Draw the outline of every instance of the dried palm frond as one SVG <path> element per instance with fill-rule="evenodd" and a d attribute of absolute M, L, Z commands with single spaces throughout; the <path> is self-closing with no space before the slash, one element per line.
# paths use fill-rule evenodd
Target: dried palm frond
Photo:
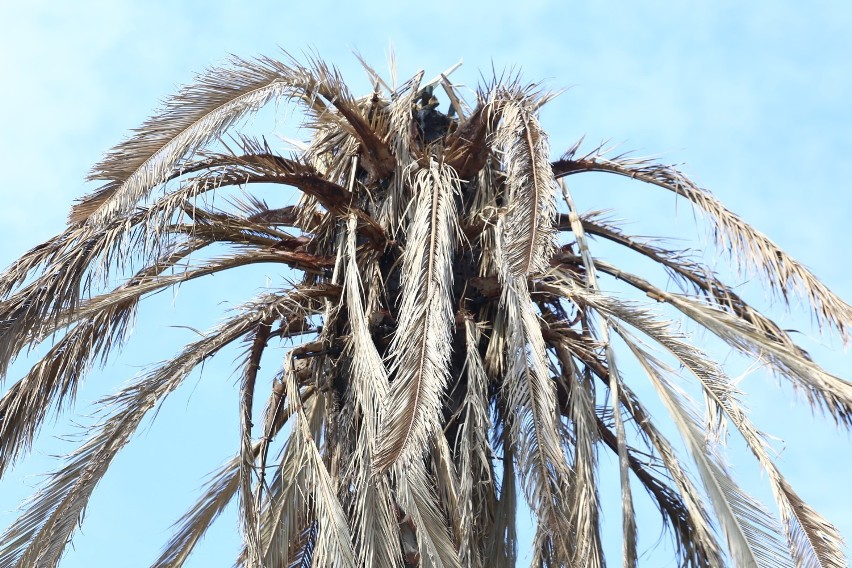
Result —
<path fill-rule="evenodd" d="M 464 315 L 465 339 L 465 364 L 468 380 L 463 405 L 464 418 L 458 433 L 457 471 L 459 478 L 459 490 L 457 496 L 461 529 L 458 539 L 460 560 L 463 566 L 484 567 L 485 547 L 488 535 L 486 529 L 493 521 L 488 510 L 488 502 L 493 496 L 491 488 L 493 475 L 490 452 L 489 435 L 491 428 L 488 399 L 488 379 L 479 349 L 482 341 L 482 335 L 471 314 L 467 311 Z"/>
<path fill-rule="evenodd" d="M 388 372 L 370 334 L 368 319 L 363 306 L 362 290 L 357 263 L 356 240 L 356 219 L 350 216 L 345 242 L 346 250 L 346 281 L 347 313 L 351 328 L 350 351 L 351 361 L 352 435 L 356 440 L 356 446 L 353 450 L 353 462 L 350 467 L 352 483 L 355 488 L 352 507 L 356 526 L 355 531 L 360 564 L 381 567 L 399 565 L 399 552 L 395 537 L 394 522 L 389 481 L 385 475 L 373 475 L 374 459 L 379 443 L 380 424 L 379 419 L 381 409 L 388 395 Z"/>
<path fill-rule="evenodd" d="M 505 235 L 507 263 L 512 274 L 518 276 L 544 271 L 554 247 L 553 219 L 556 209 L 555 199 L 556 181 L 548 160 L 549 149 L 546 135 L 541 128 L 535 115 L 536 110 L 549 99 L 550 95 L 541 95 L 528 88 L 524 89 L 517 85 L 511 85 L 507 88 L 501 85 L 489 95 L 493 109 L 489 109 L 498 123 L 493 134 L 495 150 L 500 153 L 505 165 L 505 200 L 507 209 L 504 229 Z"/>
<path fill-rule="evenodd" d="M 449 377 L 448 368 L 453 326 L 453 307 L 451 293 L 453 285 L 453 259 L 458 230 L 455 202 L 459 187 L 453 171 L 432 161 L 427 169 L 421 171 L 412 184 L 416 204 L 408 231 L 408 241 L 403 257 L 400 277 L 404 282 L 400 296 L 398 324 L 407 333 L 395 335 L 390 350 L 394 380 L 384 404 L 386 414 L 374 466 L 382 472 L 399 459 L 416 459 L 439 428 L 440 397 Z"/>
<path fill-rule="evenodd" d="M 610 321 L 605 317 L 598 333 L 603 344 L 608 368 L 609 389 L 612 399 L 617 452 L 619 459 L 619 467 L 622 497 L 622 521 L 624 566 L 635 566 L 637 562 L 637 527 L 628 471 L 630 464 L 625 431 L 620 405 L 620 392 L 623 387 L 623 379 L 616 365 L 616 360 L 610 337 Z M 587 289 L 598 291 L 598 285 L 596 269 L 582 224 L 572 197 L 564 181 L 560 180 L 563 197 L 567 205 L 571 228 L 574 234 L 580 252 Z M 583 316 L 591 323 L 590 313 Z"/>
<path fill-rule="evenodd" d="M 142 422 L 208 358 L 243 340 L 237 380 L 239 445 L 182 518 L 154 566 L 182 566 L 211 525 L 236 497 L 243 542 L 238 566 L 511 567 L 519 559 L 520 498 L 536 518 L 530 558 L 535 566 L 605 566 L 607 520 L 601 512 L 601 451 L 617 457 L 622 507 L 622 566 L 639 566 L 648 535 L 636 528 L 655 512 L 669 531 L 678 566 L 800 566 L 834 568 L 844 565 L 841 535 L 800 498 L 783 476 L 764 435 L 747 414 L 748 395 L 684 333 L 675 313 L 794 384 L 811 406 L 825 410 L 843 427 L 852 427 L 852 384 L 823 370 L 787 331 L 693 255 L 629 233 L 597 212 L 580 214 L 563 178 L 589 171 L 619 174 L 671 190 L 708 214 L 719 244 L 744 268 L 756 269 L 789 304 L 788 287 L 805 299 L 821 327 L 848 341 L 852 310 L 800 264 L 674 168 L 624 156 L 607 157 L 601 147 L 581 157 L 578 144 L 553 163 L 538 111 L 552 97 L 535 84 L 496 77 L 467 102 L 448 78 L 457 65 L 424 84 L 422 71 L 403 83 L 384 79 L 363 60 L 373 91 L 360 99 L 350 94 L 339 71 L 314 58 L 302 63 L 290 58 L 234 59 L 226 66 L 205 72 L 94 167 L 90 178 L 103 184 L 73 207 L 70 224 L 62 233 L 28 252 L 0 276 L 0 374 L 5 376 L 18 355 L 44 344 L 44 354 L 0 397 L 0 476 L 28 453 L 47 418 L 72 408 L 86 372 L 107 360 L 128 341 L 134 317 L 153 294 L 216 274 L 264 264 L 293 285 L 281 290 L 273 285 L 175 356 L 103 401 L 89 438 L 44 485 L 0 539 L 0 566 L 55 566 L 72 538 L 97 484 Z M 239 132 L 242 120 L 268 102 L 296 102 L 313 139 L 284 155 L 266 141 Z M 722 451 L 727 427 L 739 433 L 766 473 L 781 519 L 777 519 L 730 478 Z M 669 440 L 629 370 L 635 359 L 684 442 Z M 636 274 L 600 257 L 599 241 L 660 268 Z M 280 366 L 267 373 L 268 351 L 296 338 Z M 633 492 L 643 487 L 657 511 L 635 506 Z M 699 392 L 708 410 L 702 420 L 687 392 Z M 269 393 L 264 409 L 255 404 L 257 393 Z M 439 83 L 450 101 L 441 112 Z M 560 183 L 565 204 L 555 202 Z"/>
<path fill-rule="evenodd" d="M 684 438 L 695 460 L 699 474 L 727 539 L 730 556 L 736 566 L 793 566 L 780 535 L 781 530 L 775 518 L 758 502 L 743 492 L 731 478 L 713 448 L 708 448 L 706 439 L 701 433 L 698 420 L 687 395 L 668 380 L 653 356 L 637 347 L 634 342 L 629 342 L 631 349 L 646 371 L 647 375 L 659 392 L 663 401 Z"/>
<path fill-rule="evenodd" d="M 763 276 L 773 292 L 781 295 L 785 302 L 790 303 L 789 291 L 796 291 L 806 299 L 819 323 L 834 327 L 846 343 L 852 339 L 849 328 L 852 317 L 852 307 L 834 294 L 804 266 L 790 256 L 762 233 L 749 225 L 740 217 L 729 210 L 707 190 L 701 188 L 674 167 L 655 163 L 651 159 L 623 156 L 607 158 L 600 147 L 584 156 L 576 157 L 578 145 L 552 164 L 554 174 L 558 177 L 584 172 L 595 171 L 613 173 L 662 187 L 688 199 L 709 217 L 713 225 L 713 233 L 720 249 L 728 251 L 741 266 L 752 270 Z"/>
<path fill-rule="evenodd" d="M 225 322 L 203 339 L 188 346 L 180 355 L 114 395 L 101 401 L 104 407 L 114 410 L 97 424 L 91 437 L 69 457 L 67 465 L 53 475 L 28 506 L 27 510 L 0 538 L 4 545 L 0 553 L 0 565 L 49 566 L 57 565 L 65 544 L 71 537 L 94 489 L 118 451 L 125 445 L 148 412 L 162 403 L 162 399 L 175 390 L 192 370 L 207 358 L 252 330 L 272 316 L 280 317 L 293 302 L 291 295 L 271 296 L 260 299 L 242 313 Z"/>

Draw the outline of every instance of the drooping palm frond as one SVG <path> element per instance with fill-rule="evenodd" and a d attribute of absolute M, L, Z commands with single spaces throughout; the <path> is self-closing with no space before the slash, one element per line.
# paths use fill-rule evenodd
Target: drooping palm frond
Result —
<path fill-rule="evenodd" d="M 458 435 L 456 468 L 459 478 L 458 504 L 461 530 L 458 539 L 460 560 L 463 566 L 480 567 L 485 566 L 486 546 L 488 535 L 484 530 L 491 521 L 487 515 L 494 515 L 489 506 L 494 499 L 492 478 L 494 474 L 488 434 L 491 430 L 488 399 L 488 379 L 479 349 L 482 342 L 482 335 L 471 314 L 467 311 L 464 315 L 465 339 L 465 365 L 468 381 L 463 403 L 463 419 Z"/>
<path fill-rule="evenodd" d="M 181 169 L 182 162 L 247 114 L 258 109 L 271 100 L 283 97 L 299 99 L 316 113 L 325 113 L 333 106 L 345 119 L 345 123 L 364 145 L 368 157 L 366 162 L 375 175 L 388 174 L 387 169 L 393 165 L 392 156 L 352 103 L 339 74 L 316 60 L 308 67 L 291 60 L 288 64 L 269 58 L 250 60 L 233 58 L 229 66 L 210 70 L 167 102 L 161 113 L 145 122 L 132 137 L 112 149 L 92 170 L 89 179 L 95 181 L 104 180 L 106 184 L 74 207 L 70 219 L 72 223 L 90 219 L 101 224 L 139 202 L 151 190 Z"/>
<path fill-rule="evenodd" d="M 529 87 L 523 89 L 514 84 L 505 89 L 501 86 L 490 93 L 493 109 L 488 110 L 499 118 L 494 133 L 494 145 L 505 163 L 505 181 L 504 196 L 506 203 L 505 235 L 507 264 L 511 274 L 518 276 L 544 271 L 553 252 L 555 237 L 552 220 L 556 210 L 556 182 L 548 160 L 549 148 L 546 135 L 539 125 L 536 112 L 551 96 L 538 94 Z"/>
<path fill-rule="evenodd" d="M 681 566 L 844 566 L 842 539 L 835 528 L 802 500 L 782 475 L 763 434 L 747 415 L 747 399 L 720 366 L 693 344 L 672 314 L 680 315 L 791 383 L 844 427 L 852 426 L 852 384 L 823 370 L 789 334 L 693 256 L 629 234 L 599 214 L 581 214 L 563 183 L 564 208 L 556 202 L 564 178 L 592 170 L 622 175 L 671 190 L 707 214 L 721 250 L 760 274 L 786 301 L 793 288 L 808 302 L 820 325 L 848 340 L 852 310 L 801 265 L 674 168 L 595 150 L 581 157 L 578 145 L 554 162 L 537 112 L 553 95 L 514 79 L 489 83 L 468 104 L 443 74 L 424 84 L 422 72 L 398 86 L 361 61 L 375 90 L 363 99 L 351 95 L 338 71 L 313 58 L 304 64 L 289 58 L 242 60 L 205 72 L 94 167 L 91 178 L 104 184 L 73 207 L 69 226 L 60 235 L 31 250 L 0 276 L 0 375 L 21 352 L 52 340 L 46 352 L 0 399 L 0 476 L 27 454 L 47 417 L 69 408 L 88 369 L 105 361 L 127 341 L 133 317 L 150 295 L 209 275 L 263 264 L 288 270 L 292 288 L 263 292 L 198 340 L 101 403 L 102 412 L 88 439 L 44 485 L 0 539 L 0 566 L 56 566 L 99 481 L 142 422 L 207 358 L 242 340 L 245 348 L 238 374 L 239 444 L 234 457 L 213 475 L 196 504 L 183 516 L 154 566 L 181 567 L 226 506 L 236 499 L 243 542 L 239 566 L 509 567 L 518 563 L 519 497 L 536 517 L 531 557 L 535 566 L 606 566 L 600 479 L 601 453 L 611 452 L 619 464 L 623 566 L 639 566 L 646 535 L 637 529 L 646 513 L 634 506 L 634 489 L 643 488 L 671 534 L 675 557 Z M 241 120 L 268 102 L 282 100 L 302 107 L 312 140 L 286 156 L 265 141 L 238 132 Z M 767 475 L 781 518 L 776 518 L 730 478 L 722 452 L 727 428 L 739 433 Z M 669 440 L 634 383 L 644 374 L 682 439 Z M 600 240 L 662 268 L 636 275 L 601 257 Z M 293 188 L 302 195 L 297 205 L 256 191 L 265 186 Z M 269 346 L 291 340 L 283 364 L 268 374 Z M 699 417 L 688 392 L 700 393 L 708 415 Z M 452 109 L 442 113 L 435 89 L 440 85 Z M 257 393 L 269 393 L 263 410 Z M 670 293 L 665 277 L 681 288 Z"/>
<path fill-rule="evenodd" d="M 613 415 L 616 437 L 616 449 L 619 459 L 619 466 L 622 500 L 622 521 L 624 566 L 635 566 L 637 561 L 637 528 L 628 472 L 630 465 L 626 436 L 620 404 L 620 392 L 623 388 L 623 379 L 616 365 L 615 355 L 610 338 L 611 322 L 605 318 L 598 332 L 602 341 L 608 369 L 609 386 L 613 407 Z M 560 180 L 563 197 L 569 209 L 568 213 L 571 229 L 574 234 L 584 270 L 585 282 L 587 289 L 598 291 L 597 270 L 589 248 L 584 229 L 572 197 L 564 181 Z M 585 314 L 586 321 L 590 324 L 589 314 Z"/>
<path fill-rule="evenodd" d="M 731 478 L 713 448 L 706 447 L 706 437 L 701 433 L 698 419 L 686 394 L 667 381 L 659 366 L 648 353 L 644 353 L 631 343 L 632 348 L 660 394 L 675 423 L 684 436 L 687 445 L 696 462 L 697 469 L 727 541 L 730 556 L 736 566 L 793 566 L 780 537 L 777 522 L 763 506 L 741 490 Z"/>
<path fill-rule="evenodd" d="M 364 306 L 357 262 L 356 237 L 357 221 L 350 216 L 345 240 L 347 313 L 351 327 L 350 347 L 351 351 L 351 392 L 353 416 L 352 434 L 358 439 L 353 450 L 353 461 L 350 466 L 352 483 L 355 487 L 356 499 L 353 509 L 356 525 L 355 531 L 359 554 L 359 562 L 364 565 L 370 564 L 380 567 L 397 565 L 399 552 L 394 529 L 395 521 L 390 494 L 390 485 L 384 477 L 373 475 L 374 461 L 380 442 L 380 418 L 382 406 L 389 389 L 388 372 L 372 338 Z"/>
<path fill-rule="evenodd" d="M 224 322 L 204 339 L 190 345 L 175 359 L 164 364 L 148 375 L 103 401 L 105 407 L 115 409 L 96 426 L 90 439 L 70 456 L 69 463 L 54 474 L 28 506 L 27 511 L 0 537 L 6 545 L 0 553 L 0 565 L 53 566 L 57 564 L 65 545 L 73 533 L 92 492 L 118 451 L 125 445 L 148 412 L 160 404 L 165 396 L 174 391 L 195 367 L 224 347 L 258 326 L 272 316 L 284 316 L 287 309 L 296 305 L 290 294 L 260 298 L 258 303 L 232 319 Z"/>
<path fill-rule="evenodd" d="M 152 566 L 158 568 L 181 567 L 213 522 L 223 511 L 240 489 L 240 466 L 244 457 L 239 453 L 214 473 L 206 484 L 204 493 L 196 503 L 176 524 L 177 530 L 164 548 L 161 554 Z M 288 421 L 292 413 L 292 409 L 284 403 L 283 384 L 276 380 L 267 404 L 263 438 L 253 444 L 251 451 L 258 459 L 268 448 L 269 442 Z M 302 405 L 306 406 L 309 419 L 314 416 L 318 406 L 312 399 L 316 391 L 310 387 L 305 389 L 300 396 Z M 270 548 L 269 543 L 274 539 L 269 537 L 269 522 L 263 522 L 261 526 L 262 538 L 266 545 L 267 560 L 270 550 L 274 553 L 278 552 L 278 548 Z M 267 504 L 261 512 L 262 521 L 268 521 L 271 509 Z M 278 488 L 282 485 L 272 482 L 271 488 Z M 290 445 L 286 445 L 283 454 L 287 454 Z"/>
<path fill-rule="evenodd" d="M 628 177 L 665 188 L 687 199 L 708 216 L 713 224 L 713 233 L 720 249 L 728 251 L 738 264 L 763 276 L 773 292 L 779 294 L 786 302 L 790 302 L 789 291 L 796 291 L 808 301 L 818 322 L 834 327 L 845 341 L 850 341 L 849 323 L 852 319 L 852 307 L 833 293 L 806 268 L 759 231 L 749 225 L 740 217 L 729 210 L 709 192 L 693 182 L 674 167 L 656 163 L 650 159 L 621 156 L 610 158 L 599 148 L 581 157 L 575 156 L 579 147 L 575 146 L 560 159 L 552 163 L 555 176 L 561 177 L 582 172 L 599 171 Z"/>
<path fill-rule="evenodd" d="M 454 310 L 451 293 L 453 285 L 453 259 L 458 230 L 458 217 L 455 210 L 459 184 L 452 170 L 433 161 L 419 173 L 412 185 L 412 198 L 415 202 L 399 277 L 403 281 L 399 302 L 398 325 L 407 332 L 395 335 L 389 351 L 394 379 L 385 403 L 385 425 L 380 433 L 380 445 L 377 450 L 375 467 L 382 472 L 399 459 L 417 458 L 440 427 L 440 398 L 448 380 Z"/>

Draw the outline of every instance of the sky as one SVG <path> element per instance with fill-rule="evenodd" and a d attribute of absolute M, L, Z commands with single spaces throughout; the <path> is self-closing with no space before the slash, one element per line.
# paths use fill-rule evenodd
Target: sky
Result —
<path fill-rule="evenodd" d="M 554 158 L 584 135 L 590 148 L 601 141 L 676 164 L 809 268 L 840 296 L 852 301 L 852 272 L 848 263 L 852 126 L 850 55 L 852 51 L 852 8 L 847 2 L 583 2 L 468 2 L 367 2 L 354 6 L 318 0 L 300 3 L 272 2 L 78 0 L 73 3 L 0 0 L 4 15 L 0 25 L 0 172 L 0 264 L 6 266 L 22 253 L 61 230 L 73 200 L 94 188 L 83 180 L 90 166 L 193 75 L 235 54 L 246 57 L 315 51 L 362 90 L 368 85 L 353 53 L 356 49 L 381 72 L 393 47 L 401 80 L 421 69 L 430 77 L 463 59 L 452 81 L 474 87 L 494 69 L 520 69 L 524 78 L 564 92 L 541 112 Z M 169 536 L 169 526 L 192 502 L 206 476 L 237 449 L 238 427 L 232 353 L 211 364 L 165 405 L 156 422 L 137 436 L 96 491 L 82 530 L 75 538 L 61 566 L 148 566 Z M 50 456 L 74 448 L 57 437 L 92 412 L 91 401 L 118 388 L 148 364 L 167 358 L 193 337 L 181 324 L 212 326 L 227 305 L 246 299 L 276 273 L 255 280 L 219 278 L 154 298 L 140 315 L 130 344 L 117 363 L 93 374 L 81 390 L 77 405 L 43 431 L 31 454 L 0 483 L 0 525 L 8 526 L 19 503 L 57 463 Z M 763 430 L 778 437 L 779 467 L 802 496 L 852 540 L 852 439 L 760 371 L 743 377 L 753 419 Z M 605 207 L 663 234 L 695 221 L 688 206 L 660 190 L 594 177 L 573 189 L 580 208 Z M 817 338 L 802 310 L 786 316 L 778 305 L 773 310 L 784 326 L 803 330 L 803 344 L 830 370 L 850 380 L 849 356 L 832 337 Z M 187 566 L 229 566 L 238 544 L 233 516 L 221 519 Z M 770 504 L 769 494 L 751 459 L 734 443 L 730 460 L 743 485 Z M 12 368 L 6 386 L 26 371 L 27 358 Z M 710 248 L 704 232 L 695 232 L 697 248 Z M 617 532 L 608 532 L 608 548 L 619 550 Z M 744 288 L 766 301 L 753 281 Z M 658 551 L 654 565 L 665 566 L 666 553 Z M 656 541 L 652 528 L 645 543 Z M 609 515 L 617 526 L 617 509 Z"/>

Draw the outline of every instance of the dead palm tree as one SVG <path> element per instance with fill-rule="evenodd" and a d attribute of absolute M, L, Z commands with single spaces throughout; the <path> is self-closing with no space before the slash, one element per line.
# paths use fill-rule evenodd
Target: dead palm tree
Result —
<path fill-rule="evenodd" d="M 537 566 L 603 566 L 597 479 L 599 452 L 617 454 L 621 480 L 624 566 L 637 565 L 637 534 L 630 482 L 646 490 L 669 529 L 682 566 L 844 566 L 841 538 L 832 526 L 799 498 L 774 465 L 767 440 L 746 415 L 738 389 L 723 368 L 691 343 L 663 307 L 668 306 L 746 355 L 762 361 L 843 427 L 852 425 L 852 385 L 822 370 L 784 329 L 750 305 L 693 256 L 626 233 L 598 213 L 578 214 L 565 179 L 584 172 L 606 172 L 671 191 L 705 215 L 721 248 L 783 298 L 806 298 L 820 324 L 849 340 L 852 310 L 797 262 L 671 166 L 574 147 L 554 162 L 537 114 L 550 95 L 513 77 L 492 80 L 467 104 L 443 75 L 424 85 L 421 74 L 392 88 L 365 64 L 376 91 L 360 100 L 349 93 L 338 72 L 322 61 L 235 60 L 200 76 L 95 166 L 90 177 L 104 185 L 74 206 L 66 230 L 22 256 L 0 279 L 0 364 L 4 373 L 17 354 L 52 337 L 50 350 L 0 400 L 0 474 L 26 452 L 47 416 L 70 402 L 85 371 L 121 345 L 140 301 L 150 294 L 210 274 L 258 263 L 284 264 L 302 274 L 296 285 L 261 293 L 181 352 L 101 402 L 104 414 L 85 442 L 45 484 L 0 541 L 0 566 L 55 566 L 100 479 L 139 425 L 198 365 L 231 343 L 245 342 L 240 385 L 241 445 L 181 520 L 155 566 L 180 566 L 226 504 L 238 497 L 244 547 L 238 563 L 245 566 L 515 566 L 517 496 L 522 495 L 536 518 L 532 563 Z M 294 155 L 276 154 L 264 140 L 237 134 L 236 123 L 270 101 L 281 99 L 303 107 L 313 140 Z M 720 453 L 726 424 L 733 424 L 765 471 L 780 512 L 778 520 L 729 478 Z M 692 465 L 664 434 L 616 362 L 637 361 L 679 431 Z M 622 270 L 592 253 L 592 239 L 613 244 L 662 266 L 663 283 Z M 258 183 L 291 186 L 303 194 L 297 206 L 269 205 L 252 193 Z M 298 338 L 275 374 L 257 373 L 268 345 Z M 617 282 L 653 299 L 650 305 L 613 291 Z M 439 112 L 433 90 L 442 86 L 452 110 Z M 688 386 L 692 384 L 708 411 L 700 418 Z M 681 287 L 679 294 L 665 290 L 667 278 Z"/>

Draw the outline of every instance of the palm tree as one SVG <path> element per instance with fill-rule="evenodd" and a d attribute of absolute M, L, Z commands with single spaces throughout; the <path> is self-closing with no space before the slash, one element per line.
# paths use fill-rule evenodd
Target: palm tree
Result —
<path fill-rule="evenodd" d="M 139 425 L 196 367 L 228 345 L 244 342 L 239 388 L 241 445 L 180 521 L 155 566 L 180 566 L 228 502 L 238 498 L 243 566 L 515 566 L 517 497 L 522 496 L 535 517 L 534 566 L 603 566 L 598 474 L 600 452 L 617 455 L 621 486 L 624 566 L 637 566 L 637 534 L 632 487 L 641 487 L 656 505 L 682 566 L 844 566 L 842 542 L 837 530 L 799 497 L 774 464 L 767 438 L 747 417 L 740 392 L 723 367 L 690 342 L 674 313 L 766 365 L 842 426 L 852 426 L 852 384 L 823 371 L 783 328 L 751 306 L 696 257 L 626 233 L 602 214 L 577 212 L 566 179 L 588 171 L 615 174 L 672 192 L 705 215 L 720 247 L 744 270 L 754 270 L 787 303 L 804 297 L 820 325 L 849 341 L 852 310 L 799 263 L 671 166 L 576 145 L 554 162 L 537 113 L 552 95 L 513 76 L 496 78 L 479 88 L 474 101 L 465 101 L 444 74 L 425 84 L 422 72 L 400 86 L 390 86 L 364 62 L 376 90 L 362 99 L 351 96 L 337 70 L 314 58 L 304 63 L 289 58 L 234 61 L 200 76 L 95 166 L 90 177 L 103 185 L 74 205 L 66 230 L 22 256 L 0 279 L 0 372 L 29 347 L 52 340 L 48 352 L 0 399 L 0 475 L 25 454 L 52 409 L 68 407 L 86 370 L 120 347 L 142 298 L 200 277 L 262 262 L 291 267 L 296 284 L 264 291 L 173 357 L 101 401 L 103 415 L 80 448 L 53 474 L 0 540 L 0 566 L 56 566 L 97 484 Z M 275 152 L 265 140 L 238 133 L 240 120 L 275 99 L 302 107 L 313 140 L 288 156 Z M 728 474 L 722 455 L 727 425 L 733 425 L 766 473 L 781 518 L 741 490 Z M 668 439 L 624 371 L 629 364 L 641 369 L 682 437 L 682 446 Z M 608 243 L 663 268 L 641 277 L 593 255 L 591 244 Z M 298 205 L 267 204 L 254 190 L 264 184 L 288 185 L 302 192 Z M 276 373 L 258 373 L 264 354 L 272 344 L 292 345 Z M 440 85 L 451 106 L 443 113 L 434 92 Z M 635 290 L 653 302 L 631 300 L 622 288 Z"/>

